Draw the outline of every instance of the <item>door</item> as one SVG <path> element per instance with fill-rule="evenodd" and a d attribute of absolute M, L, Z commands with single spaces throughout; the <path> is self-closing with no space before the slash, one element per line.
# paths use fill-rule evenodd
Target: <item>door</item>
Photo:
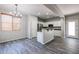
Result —
<path fill-rule="evenodd" d="M 75 34 L 75 27 L 76 29 L 75 25 L 75 21 L 69 21 L 68 24 L 68 36 L 71 37 L 75 37 L 76 32 Z"/>

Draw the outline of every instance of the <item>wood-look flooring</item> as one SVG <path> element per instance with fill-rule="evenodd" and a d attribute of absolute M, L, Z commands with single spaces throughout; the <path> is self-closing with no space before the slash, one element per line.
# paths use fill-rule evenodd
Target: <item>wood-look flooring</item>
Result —
<path fill-rule="evenodd" d="M 55 37 L 55 39 L 49 43 L 48 43 L 45 45 L 43 45 L 36 41 L 36 39 L 22 39 L 8 42 L 2 43 L 0 43 L 0 54 L 78 54 L 79 52 L 79 40 L 77 39 L 65 38 L 67 39 L 62 39 L 59 37 Z"/>

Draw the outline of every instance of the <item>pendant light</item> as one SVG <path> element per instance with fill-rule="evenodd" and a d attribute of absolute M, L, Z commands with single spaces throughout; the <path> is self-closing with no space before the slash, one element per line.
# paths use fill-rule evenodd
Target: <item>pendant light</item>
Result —
<path fill-rule="evenodd" d="M 15 14 L 14 12 L 15 16 L 20 16 L 21 18 L 22 14 L 20 14 L 19 10 L 18 12 L 18 4 L 15 4 Z"/>

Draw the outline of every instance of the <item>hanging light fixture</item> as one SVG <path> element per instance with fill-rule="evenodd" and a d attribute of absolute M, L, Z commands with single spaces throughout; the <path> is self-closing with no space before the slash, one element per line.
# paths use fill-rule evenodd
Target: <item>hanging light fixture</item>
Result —
<path fill-rule="evenodd" d="M 18 10 L 18 4 L 15 4 L 15 13 L 14 11 L 15 16 L 20 16 L 21 18 L 22 14 L 21 15 L 19 11 Z"/>
<path fill-rule="evenodd" d="M 17 6 L 19 5 L 15 4 L 15 16 L 17 16 Z"/>

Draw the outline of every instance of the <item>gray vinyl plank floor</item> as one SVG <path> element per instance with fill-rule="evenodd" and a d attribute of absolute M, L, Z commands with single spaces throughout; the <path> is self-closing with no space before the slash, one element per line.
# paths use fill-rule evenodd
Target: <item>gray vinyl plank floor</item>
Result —
<path fill-rule="evenodd" d="M 3 43 L 0 43 L 0 54 L 78 54 L 79 52 L 79 40 L 77 39 L 73 39 L 69 38 L 63 39 L 59 37 L 54 37 L 56 38 L 52 41 L 44 45 L 43 45 L 40 43 L 35 40 L 37 39 L 21 39 L 7 42 Z"/>

